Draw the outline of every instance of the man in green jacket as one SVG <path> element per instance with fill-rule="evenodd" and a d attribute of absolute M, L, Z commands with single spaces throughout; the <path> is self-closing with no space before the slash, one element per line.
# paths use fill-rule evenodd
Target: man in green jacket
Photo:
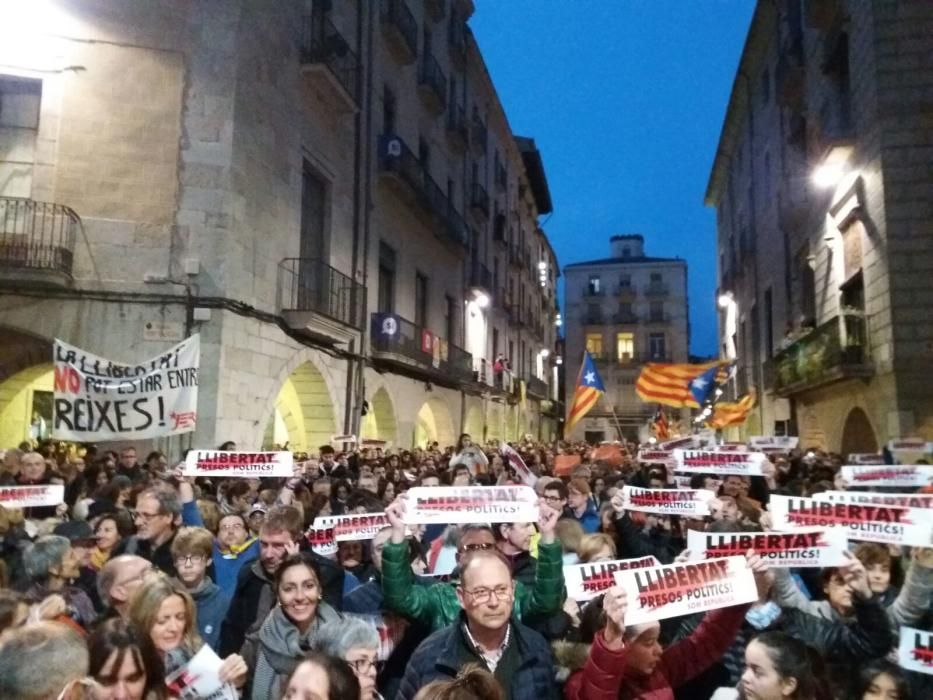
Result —
<path fill-rule="evenodd" d="M 382 583 L 386 608 L 425 624 L 435 631 L 454 623 L 459 617 L 461 608 L 456 591 L 457 582 L 439 583 L 429 586 L 415 585 L 409 562 L 404 520 L 405 506 L 404 496 L 400 496 L 386 508 L 386 514 L 392 528 L 392 533 L 382 552 Z M 542 501 L 539 506 L 539 529 L 538 558 L 536 575 L 532 588 L 516 581 L 513 614 L 519 620 L 527 616 L 546 617 L 560 613 L 565 597 L 561 544 L 555 538 L 555 527 L 560 514 Z M 466 551 L 495 548 L 495 536 L 487 525 L 473 525 L 464 527 L 458 544 L 457 559 Z"/>

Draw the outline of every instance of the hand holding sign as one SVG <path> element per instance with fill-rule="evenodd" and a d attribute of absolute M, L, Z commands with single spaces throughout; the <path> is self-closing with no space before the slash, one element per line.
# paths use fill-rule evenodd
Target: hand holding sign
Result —
<path fill-rule="evenodd" d="M 622 518 L 625 514 L 625 501 L 622 490 L 618 490 L 611 498 L 611 505 L 617 518 Z"/>
<path fill-rule="evenodd" d="M 218 671 L 218 676 L 221 682 L 225 683 L 229 683 L 238 688 L 242 687 L 245 683 L 247 676 L 249 670 L 245 661 L 239 654 L 232 654 L 223 660 Z"/>
<path fill-rule="evenodd" d="M 861 561 L 854 556 L 851 552 L 846 551 L 844 554 L 850 561 L 846 566 L 843 576 L 846 583 L 860 599 L 867 600 L 871 598 L 872 594 L 868 580 L 867 571 Z"/>
<path fill-rule="evenodd" d="M 603 603 L 603 609 L 606 616 L 606 623 L 604 629 L 604 638 L 610 649 L 617 649 L 622 647 L 625 627 L 625 615 L 627 608 L 627 591 L 621 586 L 615 585 L 606 592 Z"/>

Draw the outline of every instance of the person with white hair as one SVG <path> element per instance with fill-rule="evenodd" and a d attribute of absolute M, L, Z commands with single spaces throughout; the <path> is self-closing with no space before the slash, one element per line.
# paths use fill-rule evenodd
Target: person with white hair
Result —
<path fill-rule="evenodd" d="M 346 616 L 342 621 L 326 623 L 319 628 L 312 640 L 312 645 L 316 650 L 344 660 L 351 666 L 360 684 L 360 700 L 381 700 L 381 696 L 376 689 L 377 667 L 377 658 L 379 647 L 379 634 L 374 625 L 358 617 Z"/>
<path fill-rule="evenodd" d="M 97 615 L 90 597 L 83 590 L 71 584 L 80 576 L 80 559 L 68 538 L 58 535 L 46 535 L 39 538 L 25 549 L 23 556 L 23 567 L 31 585 L 27 592 L 28 597 L 37 604 L 50 595 L 57 594 L 62 596 L 66 602 L 69 617 L 83 627 L 88 628 L 96 619 Z"/>
<path fill-rule="evenodd" d="M 70 700 L 84 696 L 80 687 L 86 682 L 89 666 L 89 652 L 84 641 L 76 631 L 65 625 L 52 622 L 41 622 L 7 631 L 0 640 L 0 698 L 7 700 Z"/>

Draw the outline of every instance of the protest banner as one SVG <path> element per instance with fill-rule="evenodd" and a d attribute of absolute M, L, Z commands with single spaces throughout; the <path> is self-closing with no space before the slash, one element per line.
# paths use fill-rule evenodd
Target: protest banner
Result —
<path fill-rule="evenodd" d="M 841 566 L 850 563 L 844 554 L 847 548 L 845 530 L 837 529 L 804 529 L 781 533 L 775 532 L 762 533 L 732 532 L 719 533 L 688 530 L 687 545 L 692 561 L 743 555 L 751 548 L 769 563 L 772 568 L 816 568 Z"/>
<path fill-rule="evenodd" d="M 341 444 L 346 443 L 355 444 L 357 443 L 357 439 L 356 435 L 350 434 L 344 434 L 340 435 L 331 435 L 331 444 Z"/>
<path fill-rule="evenodd" d="M 335 542 L 368 540 L 373 538 L 380 530 L 390 525 L 385 512 L 357 514 L 331 516 L 319 516 L 314 519 L 313 530 L 332 530 Z"/>
<path fill-rule="evenodd" d="M 572 455 L 557 455 L 554 460 L 554 475 L 559 477 L 566 476 L 570 476 L 575 468 L 581 464 L 581 456 L 576 454 Z"/>
<path fill-rule="evenodd" d="M 861 487 L 875 486 L 913 488 L 918 488 L 933 484 L 933 465 L 846 465 L 841 467 L 841 476 L 849 485 Z"/>
<path fill-rule="evenodd" d="M 857 465 L 884 465 L 884 459 L 883 455 L 872 453 L 854 453 L 848 455 L 848 460 L 850 464 Z"/>
<path fill-rule="evenodd" d="M 907 493 L 885 493 L 854 491 L 825 491 L 812 495 L 815 500 L 839 503 L 858 504 L 874 504 L 917 509 L 921 515 L 925 515 L 929 518 L 933 518 L 933 494 Z"/>
<path fill-rule="evenodd" d="M 651 568 L 616 571 L 614 575 L 617 584 L 623 587 L 627 593 L 628 607 L 625 616 L 626 626 L 751 602 L 759 598 L 754 576 L 744 557 L 735 556 L 692 563 L 681 563 Z"/>
<path fill-rule="evenodd" d="M 891 454 L 896 464 L 912 464 L 916 463 L 920 460 L 925 460 L 933 451 L 933 443 L 929 443 L 923 437 L 908 437 L 889 440 L 887 447 Z"/>
<path fill-rule="evenodd" d="M 284 451 L 276 452 L 262 452 L 198 450 L 192 450 L 187 453 L 183 475 L 194 477 L 202 476 L 254 478 L 265 477 L 294 477 L 293 457 L 291 452 Z"/>
<path fill-rule="evenodd" d="M 334 527 L 330 526 L 319 527 L 317 521 L 320 519 L 316 517 L 314 522 L 305 532 L 305 538 L 310 545 L 313 552 L 326 557 L 334 556 L 337 552 L 338 548 L 335 531 Z"/>
<path fill-rule="evenodd" d="M 580 602 L 591 600 L 597 597 L 613 586 L 615 582 L 614 573 L 618 571 L 637 568 L 656 567 L 661 563 L 653 556 L 648 556 L 632 559 L 593 562 L 584 564 L 568 565 L 563 566 L 564 578 L 568 598 Z"/>
<path fill-rule="evenodd" d="M 674 470 L 679 472 L 715 474 L 726 475 L 735 474 L 748 476 L 757 475 L 762 475 L 762 469 L 766 459 L 763 453 L 755 452 L 736 453 L 702 450 L 689 450 L 675 449 L 673 453 L 674 459 Z"/>
<path fill-rule="evenodd" d="M 222 662 L 219 657 L 206 643 L 188 662 L 165 677 L 165 682 L 170 692 L 180 700 L 238 700 L 239 694 L 233 686 L 220 680 L 219 674 Z"/>
<path fill-rule="evenodd" d="M 534 487 L 538 478 L 527 466 L 519 453 L 506 443 L 503 443 L 500 447 L 500 454 L 506 462 L 514 471 L 523 484 L 530 487 Z"/>
<path fill-rule="evenodd" d="M 657 443 L 656 449 L 664 451 L 670 451 L 677 448 L 684 449 L 693 449 L 701 446 L 701 442 L 697 436 L 689 435 L 675 438 Z"/>
<path fill-rule="evenodd" d="M 692 476 L 688 474 L 682 475 L 668 473 L 669 482 L 679 489 L 687 489 L 691 488 Z"/>
<path fill-rule="evenodd" d="M 821 501 L 813 499 L 772 494 L 768 506 L 774 528 L 778 530 L 792 530 L 805 527 L 836 528 L 844 529 L 847 539 L 893 544 L 927 547 L 933 545 L 933 523 L 916 509 L 869 504 L 859 505 Z"/>
<path fill-rule="evenodd" d="M 59 340 L 54 341 L 54 360 L 52 437 L 56 439 L 85 442 L 126 441 L 149 439 L 195 431 L 197 419 L 198 375 L 200 355 L 199 335 L 195 334 L 156 357 L 137 364 L 123 364 L 99 357 Z"/>
<path fill-rule="evenodd" d="M 789 451 L 797 448 L 799 443 L 799 437 L 795 436 L 750 436 L 748 443 L 751 448 L 764 451 Z"/>
<path fill-rule="evenodd" d="M 898 665 L 905 670 L 929 675 L 933 675 L 933 631 L 901 626 L 899 631 L 898 660 Z"/>
<path fill-rule="evenodd" d="M 748 445 L 745 443 L 727 442 L 718 446 L 716 450 L 718 452 L 747 453 L 750 451 Z"/>
<path fill-rule="evenodd" d="M 49 506 L 56 506 L 64 502 L 64 484 L 49 484 L 47 485 L 35 485 L 0 487 L 0 506 L 7 508 L 23 508 Z"/>
<path fill-rule="evenodd" d="M 703 489 L 648 489 L 624 485 L 622 491 L 624 509 L 648 513 L 671 515 L 680 515 L 688 517 L 702 517 L 710 515 L 709 503 L 715 496 L 714 492 Z"/>
<path fill-rule="evenodd" d="M 638 450 L 637 457 L 637 462 L 644 464 L 662 464 L 666 466 L 672 466 L 674 462 L 673 459 L 673 452 L 669 450 L 651 449 Z"/>
<path fill-rule="evenodd" d="M 406 492 L 405 524 L 439 524 L 485 522 L 491 523 L 508 522 L 534 522 L 538 520 L 538 499 L 533 489 L 527 486 L 477 486 L 473 487 L 413 487 Z"/>

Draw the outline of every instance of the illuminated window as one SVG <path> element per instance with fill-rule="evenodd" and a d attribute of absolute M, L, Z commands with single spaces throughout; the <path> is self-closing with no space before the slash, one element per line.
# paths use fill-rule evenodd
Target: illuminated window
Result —
<path fill-rule="evenodd" d="M 597 356 L 601 356 L 603 352 L 603 336 L 599 333 L 588 333 L 586 336 L 586 350 L 592 355 Z"/>
<path fill-rule="evenodd" d="M 630 332 L 621 332 L 616 334 L 616 349 L 617 359 L 620 363 L 631 362 L 634 357 L 634 334 Z"/>

